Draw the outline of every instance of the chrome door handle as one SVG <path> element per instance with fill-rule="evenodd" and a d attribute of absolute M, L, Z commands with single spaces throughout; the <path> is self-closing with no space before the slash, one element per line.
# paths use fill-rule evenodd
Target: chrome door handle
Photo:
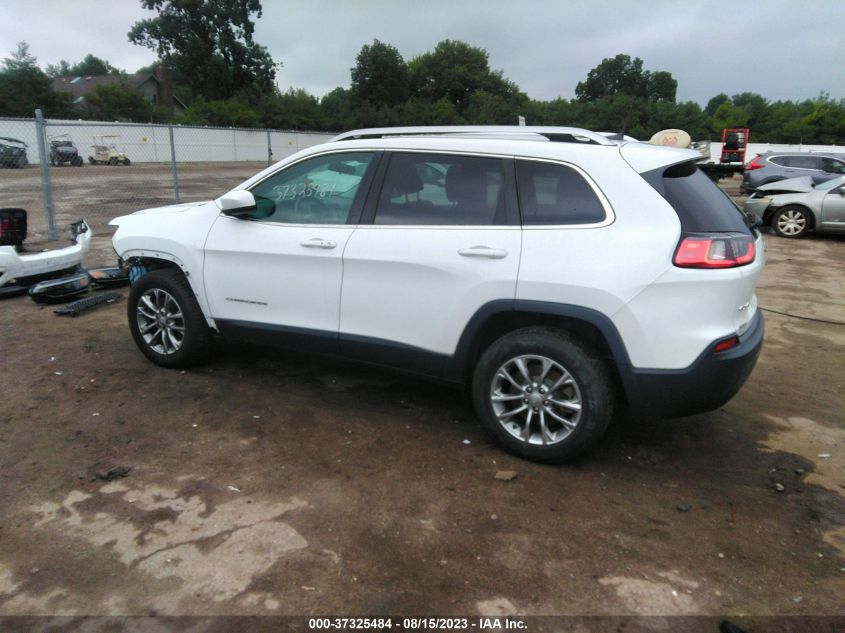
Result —
<path fill-rule="evenodd" d="M 337 245 L 336 241 L 327 240 L 320 238 L 313 238 L 303 242 L 301 242 L 301 246 L 309 248 L 334 249 Z"/>
<path fill-rule="evenodd" d="M 475 246 L 468 248 L 463 248 L 458 250 L 458 254 L 465 257 L 470 257 L 494 259 L 504 259 L 508 254 L 507 250 L 491 248 L 484 246 Z"/>

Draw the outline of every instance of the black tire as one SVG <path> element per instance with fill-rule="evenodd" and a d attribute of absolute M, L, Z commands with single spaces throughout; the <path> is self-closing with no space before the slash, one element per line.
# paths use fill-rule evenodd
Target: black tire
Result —
<path fill-rule="evenodd" d="M 182 368 L 199 364 L 207 358 L 212 343 L 211 332 L 193 293 L 183 273 L 177 269 L 164 269 L 152 271 L 143 275 L 131 286 L 127 309 L 128 322 L 134 341 L 144 355 L 154 363 L 161 366 L 172 368 Z M 144 298 L 150 299 L 152 293 L 166 299 L 166 294 L 174 301 L 183 318 L 174 320 L 173 325 L 182 327 L 182 338 L 178 348 L 169 350 L 163 348 L 168 342 L 173 348 L 173 340 L 168 340 L 163 346 L 160 337 L 147 341 L 141 331 L 143 324 L 139 322 L 146 317 L 139 315 L 139 304 L 149 313 L 147 305 L 141 303 Z M 169 303 L 162 302 L 166 309 L 176 312 Z M 155 325 L 154 329 L 161 333 L 161 328 Z M 144 324 L 148 324 L 153 319 L 146 319 Z"/>
<path fill-rule="evenodd" d="M 603 436 L 613 416 L 614 391 L 606 364 L 593 350 L 562 331 L 550 328 L 532 327 L 511 332 L 496 341 L 481 355 L 474 372 L 472 390 L 474 408 L 478 417 L 495 441 L 507 451 L 533 461 L 549 463 L 558 463 L 570 460 L 592 448 Z M 527 423 L 529 441 L 516 437 L 516 429 L 508 430 L 494 408 L 492 397 L 502 370 L 518 357 L 537 356 L 546 358 L 568 373 L 573 381 L 559 391 L 554 390 L 545 396 L 529 395 L 525 397 L 559 398 L 565 389 L 570 395 L 565 399 L 571 402 L 580 402 L 580 412 L 571 414 L 576 422 L 571 430 L 550 417 L 544 417 L 546 426 L 554 425 L 561 427 L 556 432 L 559 437 L 549 438 L 549 443 L 537 443 L 545 434 L 539 427 L 539 413 Z M 509 390 L 512 403 L 494 405 L 504 408 L 508 406 L 520 407 L 523 393 L 510 383 L 503 383 Z M 557 382 L 562 374 L 547 373 L 545 380 L 535 383 L 535 394 L 540 394 L 545 383 Z M 533 402 L 532 412 L 541 409 L 547 412 L 546 402 Z M 528 364 L 529 377 L 537 377 Z M 514 417 L 509 424 L 521 426 L 522 418 L 517 425 Z"/>
<path fill-rule="evenodd" d="M 83 165 L 83 160 L 81 156 L 76 156 L 78 157 L 75 157 L 72 164 L 78 167 Z"/>
<path fill-rule="evenodd" d="M 88 160 L 91 165 L 95 165 L 96 163 L 96 159 L 95 161 L 94 157 L 88 157 Z"/>
<path fill-rule="evenodd" d="M 125 166 L 129 166 L 131 164 L 130 159 L 129 160 L 128 158 L 124 160 L 124 164 Z"/>
<path fill-rule="evenodd" d="M 789 205 L 777 211 L 773 215 L 771 219 L 771 226 L 774 232 L 781 237 L 794 239 L 805 236 L 812 227 L 812 215 L 806 208 L 796 205 Z"/>
<path fill-rule="evenodd" d="M 112 166 L 116 166 L 118 163 L 118 159 L 115 157 L 111 157 L 108 162 L 108 164 Z"/>

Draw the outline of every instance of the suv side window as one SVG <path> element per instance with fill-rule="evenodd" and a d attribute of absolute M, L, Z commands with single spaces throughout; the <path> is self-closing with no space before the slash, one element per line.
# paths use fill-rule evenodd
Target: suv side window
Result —
<path fill-rule="evenodd" d="M 788 157 L 788 166 L 796 168 L 807 169 L 813 169 L 817 170 L 820 169 L 820 161 L 818 157 L 809 155 L 803 156 L 795 155 Z"/>
<path fill-rule="evenodd" d="M 591 186 L 577 170 L 564 165 L 535 161 L 517 160 L 517 184 L 523 225 L 556 225 L 589 224 L 601 222 L 606 219 L 606 211 L 598 196 Z"/>
<path fill-rule="evenodd" d="M 504 159 L 443 154 L 397 153 L 392 156 L 385 175 L 373 222 L 382 225 L 492 225 L 505 223 L 504 178 Z"/>
<path fill-rule="evenodd" d="M 785 156 L 776 156 L 768 159 L 768 161 L 774 164 L 781 166 L 788 166 L 790 165 L 789 161 L 789 157 Z"/>
<path fill-rule="evenodd" d="M 362 180 L 373 157 L 373 153 L 344 153 L 325 155 L 305 160 L 282 170 L 250 189 L 256 199 L 257 210 L 253 218 L 271 222 L 295 224 L 346 224 L 354 205 Z"/>
<path fill-rule="evenodd" d="M 822 157 L 822 170 L 828 173 L 841 174 L 845 174 L 845 162 L 835 159 L 827 157 Z"/>

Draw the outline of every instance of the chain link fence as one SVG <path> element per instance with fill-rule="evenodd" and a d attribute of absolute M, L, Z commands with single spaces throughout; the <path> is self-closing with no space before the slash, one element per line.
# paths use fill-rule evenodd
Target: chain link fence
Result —
<path fill-rule="evenodd" d="M 54 239 L 75 220 L 85 218 L 96 234 L 103 234 L 110 219 L 143 208 L 217 197 L 265 167 L 300 150 L 331 138 L 332 134 L 263 129 L 222 128 L 87 121 L 45 120 L 37 117 L 30 119 L 0 118 L 0 208 L 19 207 L 28 210 L 30 234 Z"/>

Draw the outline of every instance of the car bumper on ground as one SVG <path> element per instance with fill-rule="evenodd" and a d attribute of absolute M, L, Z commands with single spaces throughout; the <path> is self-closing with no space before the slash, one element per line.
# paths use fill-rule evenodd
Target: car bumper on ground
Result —
<path fill-rule="evenodd" d="M 765 322 L 759 309 L 749 328 L 739 338 L 739 343 L 727 351 L 713 352 L 716 341 L 689 367 L 681 370 L 632 370 L 630 383 L 635 393 L 629 399 L 638 414 L 661 418 L 681 417 L 714 410 L 728 402 L 741 388 L 753 370 L 762 346 Z"/>
<path fill-rule="evenodd" d="M 63 249 L 51 250 L 43 252 L 19 254 L 14 246 L 0 246 L 0 288 L 15 278 L 19 284 L 25 280 L 34 280 L 45 277 L 53 273 L 70 269 L 79 265 L 90 246 L 91 232 L 85 220 L 81 220 L 72 226 L 74 236 L 72 244 Z"/>

